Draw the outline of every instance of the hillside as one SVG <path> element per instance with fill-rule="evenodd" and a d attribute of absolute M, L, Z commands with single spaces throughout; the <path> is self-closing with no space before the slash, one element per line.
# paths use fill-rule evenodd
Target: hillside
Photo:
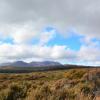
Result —
<path fill-rule="evenodd" d="M 29 73 L 25 74 L 26 73 L 20 74 L 0 74 L 0 100 L 94 100 L 95 97 L 97 99 L 95 100 L 100 100 L 100 68 L 75 68 L 72 69 L 55 71 L 36 72 Z"/>

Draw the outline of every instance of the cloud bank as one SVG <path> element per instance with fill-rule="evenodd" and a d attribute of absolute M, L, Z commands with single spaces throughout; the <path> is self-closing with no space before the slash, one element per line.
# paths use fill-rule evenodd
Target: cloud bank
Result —
<path fill-rule="evenodd" d="M 0 58 L 1 62 L 3 62 L 11 60 L 28 60 L 26 61 L 33 60 L 55 60 L 60 61 L 64 63 L 76 63 L 100 65 L 99 60 L 100 62 L 100 28 L 99 30 L 100 22 L 100 0 L 70 0 L 19 0 L 21 1 L 15 0 L 0 0 Z M 70 48 L 70 45 L 62 44 L 55 43 L 54 45 L 48 45 L 58 35 L 56 34 L 60 34 L 63 38 L 67 39 L 71 36 L 73 36 L 71 32 L 73 32 L 78 36 L 83 36 L 81 37 L 79 42 L 81 43 L 80 48 L 76 50 Z M 52 27 L 53 29 L 43 31 L 47 27 Z M 35 40 L 35 43 L 31 42 Z M 73 43 L 73 47 L 75 48 L 74 45 Z"/>

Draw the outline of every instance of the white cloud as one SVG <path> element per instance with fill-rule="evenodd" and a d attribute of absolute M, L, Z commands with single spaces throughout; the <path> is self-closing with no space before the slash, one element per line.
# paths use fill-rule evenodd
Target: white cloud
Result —
<path fill-rule="evenodd" d="M 34 38 L 43 38 L 41 37 L 42 35 L 41 30 L 43 29 L 40 27 L 45 25 L 41 24 L 42 20 L 38 20 L 40 21 L 36 21 L 38 22 L 33 24 L 32 22 L 29 22 L 21 24 L 8 24 L 10 25 L 6 24 L 7 25 L 3 24 L 0 28 L 0 38 L 1 40 L 9 38 L 9 37 L 12 38 L 14 43 L 17 44 L 15 43 L 23 44 L 24 42 L 24 44 L 30 41 Z M 48 35 L 50 36 L 49 33 Z"/>
<path fill-rule="evenodd" d="M 23 25 L 25 26 L 21 26 L 15 29 L 13 33 L 14 34 L 11 34 L 12 39 L 13 37 L 14 43 L 25 43 L 29 41 L 35 37 L 36 37 L 36 34 L 39 34 L 35 31 L 34 31 L 33 27 L 29 25 Z"/>
<path fill-rule="evenodd" d="M 99 61 L 100 59 L 100 53 L 99 48 L 90 47 L 82 46 L 79 52 L 79 56 L 81 60 L 82 58 L 82 60 L 87 62 L 92 61 L 90 62 L 94 61 L 92 62 Z"/>
<path fill-rule="evenodd" d="M 44 45 L 45 46 L 37 45 L 33 45 L 19 44 L 21 45 L 17 44 L 1 44 L 0 47 L 0 58 L 1 62 L 13 61 L 20 60 L 28 61 L 41 60 L 39 61 L 44 60 L 50 60 L 59 61 L 65 63 L 81 64 L 90 65 L 99 65 L 100 63 L 99 64 L 100 58 L 100 48 L 97 47 L 93 45 L 89 46 L 84 45 L 82 46 L 81 47 L 79 51 L 75 51 L 68 48 L 67 46 L 63 45 L 46 46 Z"/>
<path fill-rule="evenodd" d="M 5 63 L 7 59 L 7 61 L 10 60 L 8 61 L 15 60 L 24 60 L 29 59 L 34 60 L 38 59 L 45 60 L 49 59 L 50 60 L 56 60 L 65 59 L 70 60 L 68 59 L 73 59 L 73 57 L 71 55 L 73 54 L 71 50 L 70 52 L 69 49 L 65 46 L 61 46 L 57 45 L 59 46 L 56 45 L 51 47 L 45 46 L 44 46 L 36 45 L 38 46 L 34 45 L 35 46 L 29 45 L 19 45 L 15 44 L 17 45 L 7 44 L 1 44 L 0 47 L 0 58 L 2 58 Z"/>
<path fill-rule="evenodd" d="M 85 36 L 85 37 L 80 38 L 80 42 L 84 45 L 91 47 L 96 47 L 94 46 L 99 47 L 100 41 L 96 40 L 97 41 L 92 41 L 94 40 L 90 37 Z"/>
<path fill-rule="evenodd" d="M 99 42 L 93 42 L 93 41 L 89 39 L 90 40 L 85 40 L 84 44 L 80 47 L 80 49 L 77 54 L 79 60 L 77 61 L 82 62 L 84 63 L 82 64 L 95 65 L 99 65 L 100 59 L 100 49 Z"/>
<path fill-rule="evenodd" d="M 48 32 L 49 31 L 43 32 L 41 34 L 40 33 L 38 37 L 40 41 L 39 40 L 39 45 L 44 45 L 50 41 L 51 39 L 55 38 L 56 34 L 56 30 L 52 29 L 54 30 L 52 30 Z"/>

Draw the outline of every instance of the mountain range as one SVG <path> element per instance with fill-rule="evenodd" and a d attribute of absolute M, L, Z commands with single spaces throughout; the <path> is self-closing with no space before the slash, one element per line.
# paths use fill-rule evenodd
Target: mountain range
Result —
<path fill-rule="evenodd" d="M 4 63 L 0 65 L 1 66 L 8 66 L 12 67 L 10 66 L 15 67 L 38 67 L 51 66 L 56 66 L 63 65 L 61 63 L 52 61 L 44 61 L 38 62 L 34 61 L 29 63 L 22 61 L 17 61 L 15 62 L 10 63 L 12 62 L 7 63 Z"/>
<path fill-rule="evenodd" d="M 64 65 L 58 62 L 52 61 L 43 61 L 39 62 L 38 60 L 38 62 L 34 61 L 29 63 L 22 61 L 18 61 L 14 62 L 4 63 L 0 65 L 0 73 L 24 73 L 36 71 L 42 71 L 57 70 L 69 69 L 82 68 L 88 68 L 95 67 L 93 68 L 97 67 L 100 67 L 100 66 L 87 66 L 79 65 L 65 64 Z"/>
<path fill-rule="evenodd" d="M 63 69 L 64 67 L 61 63 L 52 61 L 44 61 L 38 62 L 34 61 L 29 63 L 22 61 L 15 61 L 17 62 L 4 63 L 0 65 L 0 73 L 24 73 L 36 71 L 45 71 L 52 70 Z"/>

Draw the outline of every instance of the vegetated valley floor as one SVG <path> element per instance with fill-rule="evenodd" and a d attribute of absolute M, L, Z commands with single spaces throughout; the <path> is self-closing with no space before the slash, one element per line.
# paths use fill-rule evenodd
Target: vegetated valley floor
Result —
<path fill-rule="evenodd" d="M 100 100 L 100 68 L 74 68 L 76 69 L 71 69 L 54 71 L 36 72 L 31 73 L 15 74 L 0 74 L 0 100 Z"/>

